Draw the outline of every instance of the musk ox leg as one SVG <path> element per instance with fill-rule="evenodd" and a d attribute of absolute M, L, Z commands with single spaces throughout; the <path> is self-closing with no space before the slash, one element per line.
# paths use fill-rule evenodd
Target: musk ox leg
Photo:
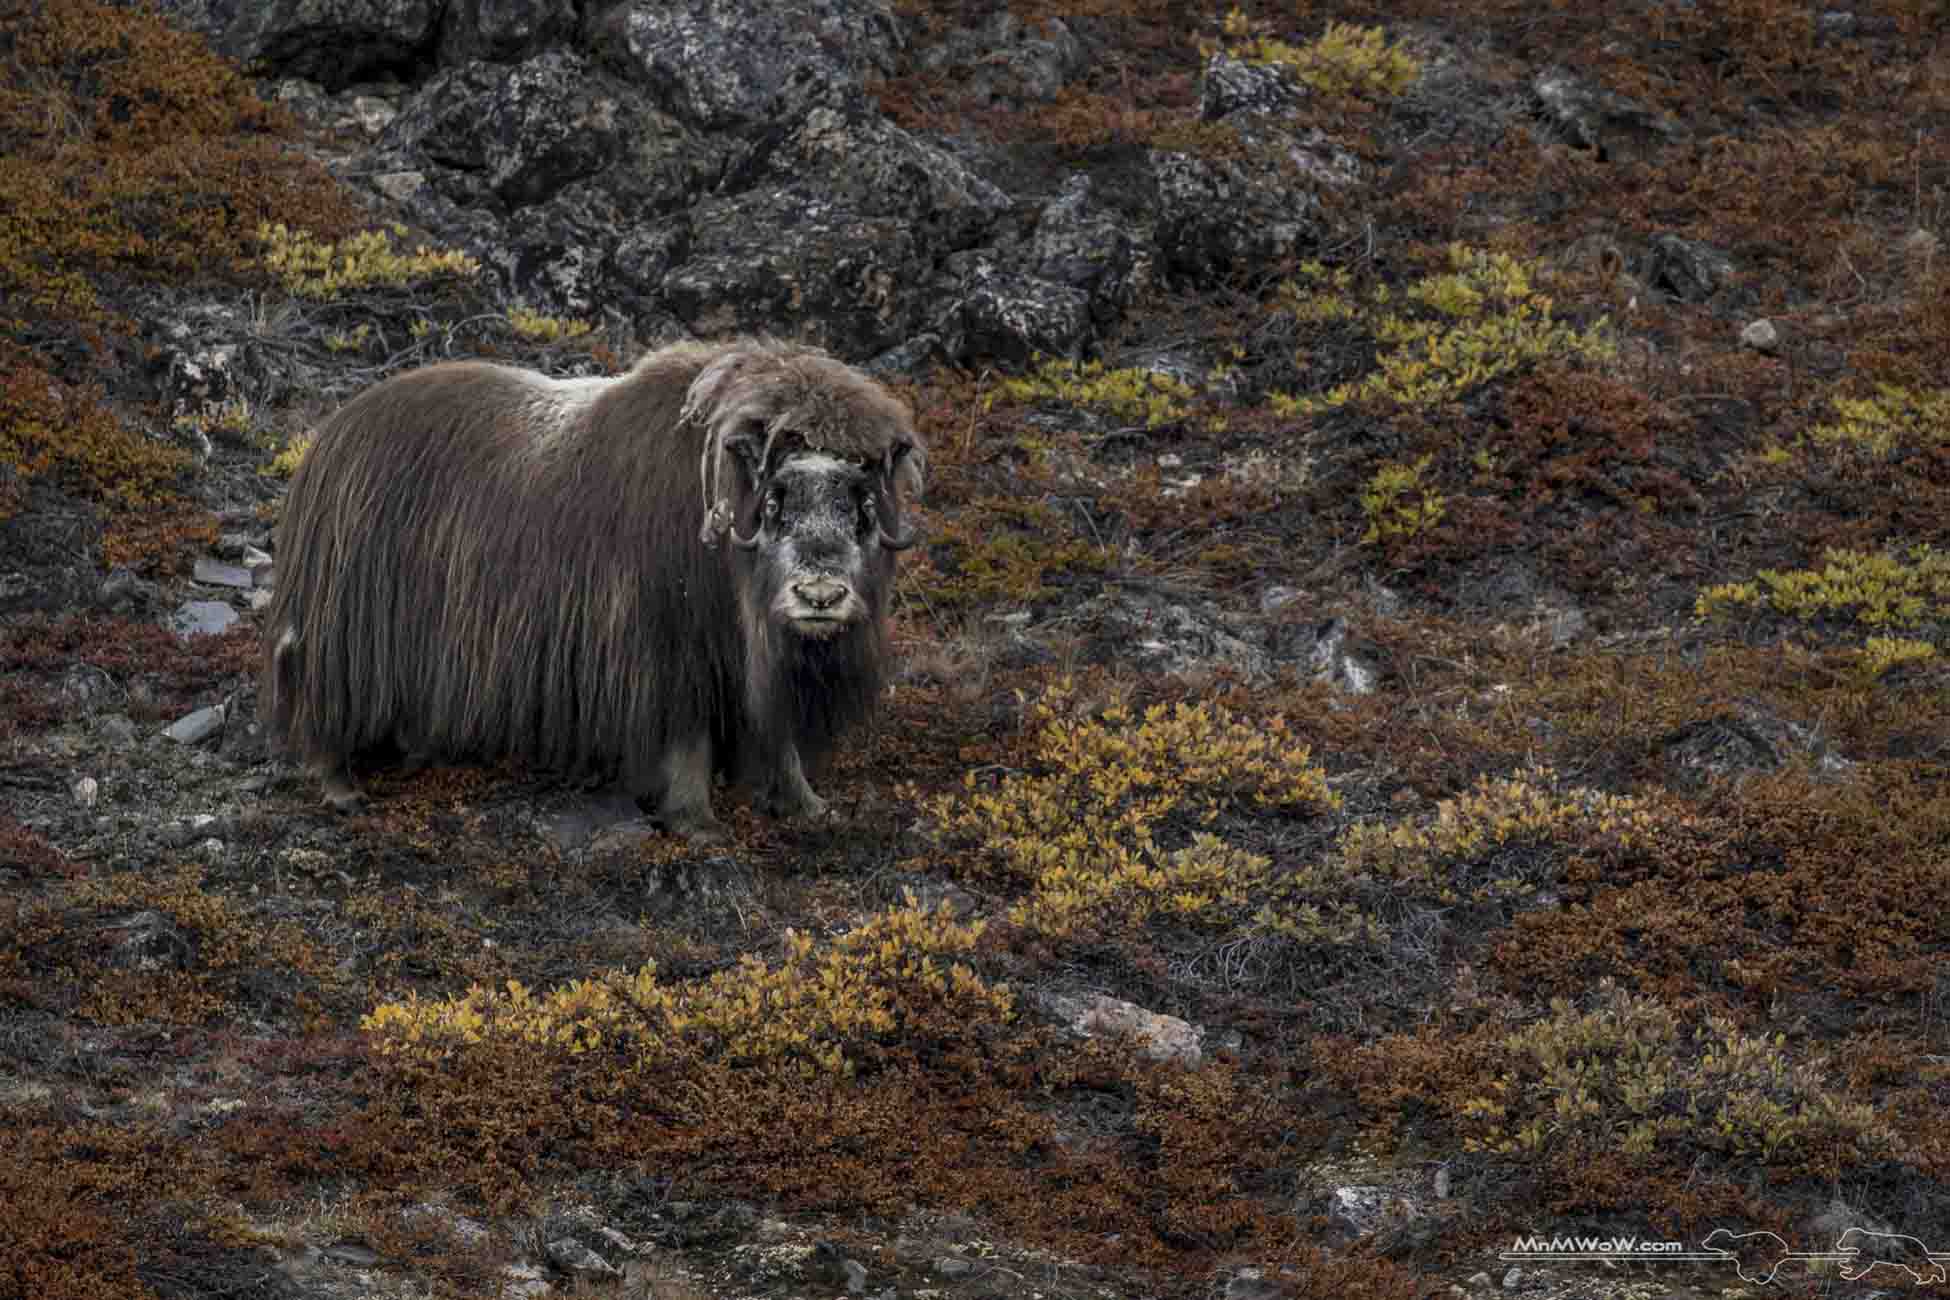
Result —
<path fill-rule="evenodd" d="M 813 791 L 807 779 L 796 746 L 789 743 L 783 746 L 776 763 L 761 793 L 761 800 L 767 811 L 775 817 L 796 817 L 819 818 L 829 814 L 828 803 Z"/>
<path fill-rule="evenodd" d="M 343 814 L 354 812 L 367 805 L 367 796 L 357 788 L 351 774 L 348 758 L 342 755 L 317 761 L 312 767 L 322 784 L 324 802 L 336 812 Z"/>
<path fill-rule="evenodd" d="M 420 739 L 418 730 L 409 724 L 401 723 L 394 726 L 393 745 L 401 754 L 401 772 L 410 775 L 420 772 L 434 761 L 435 756 L 431 748 Z"/>
<path fill-rule="evenodd" d="M 672 747 L 659 766 L 656 789 L 631 791 L 640 798 L 655 804 L 655 817 L 669 831 L 695 841 L 708 843 L 723 842 L 729 837 L 711 809 L 712 749 L 708 737 L 699 737 L 690 742 Z"/>

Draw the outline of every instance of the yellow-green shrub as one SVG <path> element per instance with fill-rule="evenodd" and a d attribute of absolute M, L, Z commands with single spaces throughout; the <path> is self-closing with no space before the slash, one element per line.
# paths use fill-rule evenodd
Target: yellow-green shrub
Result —
<path fill-rule="evenodd" d="M 1424 456 L 1412 465 L 1388 464 L 1377 470 L 1361 493 L 1359 500 L 1369 523 L 1362 540 L 1372 542 L 1392 537 L 1412 538 L 1439 523 L 1445 511 L 1445 497 L 1423 482 L 1423 474 L 1432 460 L 1432 456 Z"/>
<path fill-rule="evenodd" d="M 1377 99 L 1392 98 L 1406 89 L 1420 73 L 1420 63 L 1397 44 L 1390 44 L 1380 27 L 1362 27 L 1330 21 L 1320 39 L 1297 46 L 1253 31 L 1251 22 L 1240 8 L 1234 7 L 1223 22 L 1226 34 L 1240 42 L 1232 47 L 1232 54 L 1247 62 L 1277 65 L 1291 70 L 1300 81 L 1322 94 Z"/>
<path fill-rule="evenodd" d="M 1831 617 L 1849 618 L 1869 627 L 1912 627 L 1950 614 L 1950 557 L 1925 544 L 1910 548 L 1907 561 L 1895 553 L 1874 554 L 1839 548 L 1825 550 L 1821 569 L 1783 571 L 1761 570 L 1753 581 L 1717 585 L 1704 590 L 1696 600 L 1696 613 L 1703 618 L 1737 607 L 1766 607 L 1784 615 L 1809 620 Z"/>
<path fill-rule="evenodd" d="M 1869 1104 L 1848 1102 L 1829 1090 L 1820 1061 L 1794 1063 L 1785 1039 L 1748 1036 L 1722 1016 L 1691 1024 L 1655 998 L 1635 996 L 1604 980 L 1585 1011 L 1558 997 L 1546 1016 L 1503 1038 L 1508 1067 L 1491 1094 L 1463 1102 L 1462 1117 L 1475 1132 L 1467 1146 L 1509 1153 L 1617 1154 L 1631 1160 L 1649 1160 L 1664 1149 L 1689 1154 L 1703 1149 L 1770 1160 L 1788 1153 L 1803 1157 L 1837 1145 L 1866 1153 L 1886 1148 L 1890 1137 Z"/>
<path fill-rule="evenodd" d="M 1012 1014 L 1013 995 L 1006 985 L 990 985 L 956 958 L 971 953 L 984 928 L 981 922 L 957 924 L 946 904 L 931 913 L 910 899 L 905 906 L 883 912 L 828 944 L 788 930 L 783 959 L 775 966 L 748 955 L 734 967 L 698 981 L 666 985 L 650 963 L 633 972 L 613 971 L 538 996 L 513 980 L 501 992 L 477 987 L 457 999 L 421 1001 L 414 997 L 379 1005 L 360 1022 L 380 1053 L 429 1063 L 482 1044 L 520 1045 L 565 1058 L 600 1052 L 622 1079 L 654 1084 L 662 1072 L 700 1063 L 740 1065 L 771 1074 L 851 1073 L 876 1042 L 896 1040 L 912 1017 L 948 1010 L 965 1025 L 1005 1022 Z"/>
<path fill-rule="evenodd" d="M 407 286 L 438 278 L 470 278 L 479 271 L 479 262 L 458 250 L 432 250 L 423 245 L 408 253 L 395 249 L 393 239 L 405 236 L 406 228 L 396 223 L 385 229 L 371 230 L 334 241 L 279 223 L 263 223 L 257 231 L 262 263 L 293 295 L 324 300 L 361 289 Z"/>
<path fill-rule="evenodd" d="M 1137 715 L 1120 705 L 1088 717 L 1074 708 L 1066 682 L 1035 704 L 1037 773 L 1007 776 L 995 790 L 980 790 L 971 774 L 962 792 L 935 798 L 925 805 L 946 841 L 974 850 L 975 868 L 1026 889 L 1010 920 L 1056 937 L 1084 928 L 1119 929 L 1161 918 L 1212 926 L 1249 925 L 1298 937 L 1343 942 L 1376 932 L 1371 922 L 1351 909 L 1309 902 L 1330 881 L 1311 869 L 1274 868 L 1265 856 L 1238 849 L 1206 830 L 1226 812 L 1300 813 L 1336 809 L 1341 800 L 1280 717 L 1248 723 L 1217 704 L 1158 706 Z"/>
<path fill-rule="evenodd" d="M 1031 374 L 1002 381 L 997 392 L 985 397 L 985 405 L 992 406 L 997 396 L 1024 402 L 1053 400 L 1103 413 L 1121 421 L 1153 428 L 1185 419 L 1197 394 L 1189 384 L 1168 374 L 1141 368 L 1106 368 L 1101 361 L 1077 362 L 1055 358 L 1043 360 Z"/>
<path fill-rule="evenodd" d="M 1269 401 L 1282 415 L 1300 416 L 1356 402 L 1377 401 L 1420 407 L 1455 400 L 1486 381 L 1546 359 L 1608 360 L 1616 351 L 1603 318 L 1581 331 L 1556 317 L 1552 299 L 1537 288 L 1539 267 L 1508 255 L 1454 244 L 1447 250 L 1451 269 L 1413 282 L 1397 294 L 1379 285 L 1362 297 L 1353 296 L 1349 277 L 1312 261 L 1301 265 L 1298 278 L 1282 283 L 1278 305 L 1302 321 L 1339 323 L 1370 335 L 1377 347 L 1376 369 L 1361 380 L 1338 386 L 1319 396 L 1270 395 Z"/>
<path fill-rule="evenodd" d="M 1874 397 L 1858 398 L 1836 397 L 1831 400 L 1837 419 L 1810 429 L 1809 438 L 1818 445 L 1854 447 L 1883 458 L 1899 447 L 1931 448 L 1950 441 L 1950 389 L 1918 390 L 1881 382 Z"/>
<path fill-rule="evenodd" d="M 1578 787 L 1560 790 L 1556 775 L 1548 768 L 1532 767 L 1507 777 L 1482 777 L 1469 792 L 1440 802 L 1432 819 L 1398 824 L 1364 823 L 1344 831 L 1336 847 L 1347 875 L 1370 873 L 1391 880 L 1436 886 L 1445 904 L 1461 899 L 1452 882 L 1456 867 L 1491 857 L 1511 845 L 1560 846 L 1560 856 L 1601 843 L 1628 851 L 1647 839 L 1659 824 L 1659 814 L 1639 800 Z M 1534 882 L 1513 876 L 1491 879 L 1469 887 L 1469 901 L 1520 897 L 1533 892 Z"/>
<path fill-rule="evenodd" d="M 1857 670 L 1865 680 L 1873 681 L 1893 668 L 1906 664 L 1923 663 L 1938 657 L 1937 647 L 1931 643 L 1910 638 L 1870 636 L 1858 655 Z"/>
<path fill-rule="evenodd" d="M 524 306 L 518 305 L 509 309 L 507 317 L 511 330 L 523 339 L 545 344 L 576 339 L 591 332 L 593 326 L 590 322 L 553 317 Z"/>
<path fill-rule="evenodd" d="M 294 474 L 315 441 L 315 435 L 307 433 L 292 437 L 274 456 L 261 472 L 274 477 L 287 478 Z"/>

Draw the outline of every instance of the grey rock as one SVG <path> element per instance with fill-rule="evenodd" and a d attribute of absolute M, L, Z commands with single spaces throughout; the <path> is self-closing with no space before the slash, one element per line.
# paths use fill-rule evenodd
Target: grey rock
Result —
<path fill-rule="evenodd" d="M 587 1277 L 599 1277 L 620 1276 L 620 1271 L 583 1243 L 571 1237 L 564 1237 L 549 1241 L 544 1248 L 550 1262 L 562 1271 Z"/>
<path fill-rule="evenodd" d="M 260 612 L 269 606 L 274 598 L 274 592 L 267 587 L 260 587 L 252 591 L 246 598 L 246 602 L 251 612 Z"/>
<path fill-rule="evenodd" d="M 107 609 L 117 611 L 150 606 L 160 597 L 160 590 L 155 584 L 142 579 L 126 568 L 117 568 L 108 574 L 96 593 L 98 602 Z"/>
<path fill-rule="evenodd" d="M 132 914 L 101 927 L 110 934 L 108 954 L 110 964 L 117 969 L 144 972 L 180 969 L 186 966 L 195 946 L 170 917 L 158 911 L 149 910 Z"/>
<path fill-rule="evenodd" d="M 1318 130 L 1296 131 L 1274 117 L 1236 114 L 1229 120 L 1237 138 L 1234 149 L 1197 153 L 1153 149 L 1149 159 L 1157 197 L 1157 245 L 1166 270 L 1198 281 L 1312 250 L 1330 232 L 1317 193 L 1351 186 L 1363 176 L 1360 161 Z"/>
<path fill-rule="evenodd" d="M 377 1252 L 362 1244 L 351 1242 L 340 1242 L 324 1247 L 320 1252 L 322 1256 L 335 1262 L 356 1267 L 369 1267 L 378 1263 L 382 1257 Z"/>
<path fill-rule="evenodd" d="M 1773 354 L 1778 348 L 1780 340 L 1778 329 L 1771 320 L 1762 317 L 1749 323 L 1740 331 L 1739 340 L 1744 347 L 1767 354 Z"/>
<path fill-rule="evenodd" d="M 216 705 L 197 710 L 180 718 L 163 731 L 163 736 L 181 745 L 194 745 L 219 733 L 225 725 L 227 712 L 224 706 Z"/>
<path fill-rule="evenodd" d="M 992 15 L 977 27 L 958 29 L 943 36 L 918 56 L 921 69 L 948 77 L 963 97 L 974 102 L 1018 105 L 1053 100 L 1087 65 L 1087 53 L 1064 20 L 1051 16 L 1038 23 L 1025 23 L 1006 9 Z"/>
<path fill-rule="evenodd" d="M 816 102 L 857 91 L 865 74 L 891 75 L 900 32 L 889 9 L 871 0 L 810 0 L 790 6 L 754 5 L 738 0 L 630 0 L 612 8 L 598 21 L 590 41 L 604 62 L 658 97 L 663 107 L 692 124 L 710 129 L 789 121 Z"/>
<path fill-rule="evenodd" d="M 1308 666 L 1314 678 L 1328 683 L 1345 694 L 1358 696 L 1372 694 L 1378 686 L 1378 674 L 1374 667 L 1350 650 L 1348 644 L 1349 629 L 1344 620 L 1336 618 L 1328 621 L 1317 630 L 1314 643 L 1308 657 Z"/>
<path fill-rule="evenodd" d="M 932 1267 L 935 1273 L 944 1278 L 954 1279 L 967 1276 L 974 1271 L 974 1263 L 951 1256 L 941 1256 L 934 1260 Z"/>
<path fill-rule="evenodd" d="M 847 1290 L 851 1294 L 863 1294 L 866 1290 L 868 1282 L 868 1272 L 864 1265 L 855 1260 L 849 1258 L 841 1261 L 840 1265 Z"/>
<path fill-rule="evenodd" d="M 797 187 L 705 199 L 691 214 L 693 237 L 686 261 L 671 270 L 662 285 L 664 305 L 695 334 L 708 336 L 789 326 L 808 340 L 847 357 L 880 353 L 908 336 L 921 322 L 922 296 L 909 290 L 927 277 L 919 231 L 897 217 L 866 217 L 831 202 L 816 191 Z"/>
<path fill-rule="evenodd" d="M 594 75 L 585 60 L 568 51 L 548 51 L 513 67 L 477 61 L 439 72 L 392 122 L 381 141 L 381 149 L 429 161 L 440 169 L 434 182 L 464 203 L 490 194 L 509 210 L 529 206 L 557 194 L 575 180 L 600 172 L 624 155 L 626 135 L 636 119 L 634 96 L 606 75 Z"/>
<path fill-rule="evenodd" d="M 1503 1290 L 1517 1290 L 1522 1283 L 1524 1276 L 1523 1271 L 1518 1267 L 1513 1266 L 1504 1274 L 1500 1284 Z"/>
<path fill-rule="evenodd" d="M 1303 593 L 1297 589 L 1282 585 L 1274 585 L 1268 587 L 1261 592 L 1259 599 L 1259 608 L 1262 614 L 1271 614 L 1285 608 L 1301 598 Z"/>
<path fill-rule="evenodd" d="M 232 346 L 193 346 L 187 341 L 193 337 L 186 326 L 179 336 L 184 342 L 168 347 L 161 361 L 160 387 L 162 400 L 180 434 L 195 442 L 199 455 L 207 456 L 212 448 L 198 417 L 215 410 L 237 395 L 238 381 L 235 371 L 238 350 Z"/>
<path fill-rule="evenodd" d="M 1272 665 L 1267 650 L 1229 626 L 1212 604 L 1137 585 L 1126 585 L 1106 591 L 1084 603 L 1076 612 L 1077 622 L 1091 630 L 1088 652 L 1093 659 L 1179 675 L 1206 673 L 1217 667 L 1228 667 L 1253 680 L 1266 678 Z"/>
<path fill-rule="evenodd" d="M 1750 701 L 1742 701 L 1723 715 L 1681 725 L 1661 739 L 1662 760 L 1669 782 L 1682 789 L 1695 792 L 1718 780 L 1739 783 L 1754 774 L 1776 771 L 1790 756 L 1811 762 L 1818 773 L 1841 774 L 1854 766 L 1851 760 L 1832 751 L 1821 730 L 1788 720 Z"/>
<path fill-rule="evenodd" d="M 254 545 L 247 545 L 243 548 L 240 558 L 241 565 L 252 573 L 255 585 L 272 585 L 264 581 L 264 575 L 273 562 L 272 555 Z"/>
<path fill-rule="evenodd" d="M 240 616 L 226 601 L 187 601 L 177 610 L 173 622 L 179 638 L 187 640 L 200 635 L 215 635 L 228 629 Z"/>
<path fill-rule="evenodd" d="M 1081 174 L 1071 177 L 1057 197 L 1043 207 L 1029 245 L 1029 261 L 1034 275 L 1040 280 L 1084 291 L 1089 296 L 1092 321 L 1100 329 L 1110 326 L 1136 296 L 1142 277 L 1137 241 L 1129 230 L 1109 215 L 1093 210 L 1090 178 Z"/>
<path fill-rule="evenodd" d="M 440 62 L 451 65 L 478 59 L 512 62 L 541 51 L 549 45 L 573 39 L 579 29 L 581 4 L 576 0 L 448 0 L 442 19 L 439 41 Z"/>
<path fill-rule="evenodd" d="M 1177 1017 L 1156 1013 L 1128 1002 L 1098 994 L 1073 997 L 1050 994 L 1041 999 L 1044 1010 L 1066 1024 L 1073 1033 L 1092 1038 L 1126 1039 L 1139 1047 L 1145 1057 L 1153 1061 L 1172 1062 L 1190 1068 L 1202 1062 L 1204 1030 Z"/>
<path fill-rule="evenodd" d="M 1287 113 L 1307 99 L 1307 90 L 1276 65 L 1249 63 L 1222 53 L 1213 56 L 1206 65 L 1201 82 L 1200 109 L 1202 118 L 1212 122 L 1234 114 L 1267 115 Z"/>
<path fill-rule="evenodd" d="M 1421 1215 L 1412 1200 L 1391 1187 L 1370 1185 L 1350 1185 L 1336 1188 L 1327 1196 L 1326 1217 L 1338 1236 L 1345 1242 L 1371 1237 L 1378 1233 L 1396 1228 Z"/>
<path fill-rule="evenodd" d="M 942 337 L 931 331 L 923 331 L 896 345 L 865 363 L 862 368 L 868 373 L 884 379 L 917 375 L 929 369 L 945 356 Z"/>
<path fill-rule="evenodd" d="M 378 138 L 399 114 L 399 107 L 392 99 L 374 95 L 353 95 L 347 105 L 356 126 L 369 138 Z"/>
<path fill-rule="evenodd" d="M 1243 1268 L 1227 1281 L 1223 1295 L 1225 1300 L 1278 1300 L 1287 1293 L 1275 1282 L 1266 1278 L 1261 1268 Z"/>
<path fill-rule="evenodd" d="M 93 776 L 83 776 L 72 783 L 70 790 L 71 796 L 78 807 L 85 808 L 93 808 L 99 797 L 99 782 Z"/>
<path fill-rule="evenodd" d="M 1645 158 L 1684 134 L 1678 122 L 1641 103 L 1596 86 L 1561 67 L 1550 67 L 1538 72 L 1531 82 L 1531 95 L 1541 117 L 1575 146 L 1593 151 L 1603 162 Z"/>
<path fill-rule="evenodd" d="M 1043 354 L 1076 359 L 1092 335 L 1091 299 L 1087 291 L 1031 276 L 1002 273 L 984 264 L 945 324 L 944 344 L 951 359 L 966 366 L 992 358 L 1019 364 Z"/>
<path fill-rule="evenodd" d="M 1727 254 L 1705 243 L 1667 234 L 1652 239 L 1649 268 L 1644 278 L 1647 282 L 1683 301 L 1698 302 L 1713 296 L 1736 274 L 1735 264 Z"/>
<path fill-rule="evenodd" d="M 425 174 L 421 171 L 409 169 L 377 173 L 370 178 L 370 183 L 378 192 L 396 203 L 407 203 L 424 189 L 427 183 Z"/>
<path fill-rule="evenodd" d="M 192 575 L 194 582 L 247 590 L 256 584 L 250 569 L 241 566 L 228 564 L 206 557 L 198 557 L 194 562 Z"/>
<path fill-rule="evenodd" d="M 1009 208 L 1009 197 L 958 158 L 871 112 L 822 105 L 811 108 L 773 147 L 761 146 L 733 163 L 733 176 L 740 187 L 812 184 L 836 206 L 868 217 L 903 217 L 921 241 L 944 252 L 963 248 L 980 239 Z"/>

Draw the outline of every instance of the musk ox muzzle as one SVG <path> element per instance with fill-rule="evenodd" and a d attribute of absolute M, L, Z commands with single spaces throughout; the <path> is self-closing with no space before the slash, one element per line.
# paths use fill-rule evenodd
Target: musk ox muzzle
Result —
<path fill-rule="evenodd" d="M 260 708 L 274 743 L 297 755 L 322 778 L 328 803 L 343 810 L 363 802 L 348 766 L 359 751 L 392 742 L 416 759 L 519 759 L 537 766 L 613 774 L 673 831 L 721 835 L 708 796 L 718 771 L 752 784 L 763 806 L 782 815 L 824 811 L 805 773 L 875 707 L 887 669 L 886 611 L 899 552 L 915 540 L 904 519 L 924 480 L 925 451 L 904 405 L 863 374 L 812 348 L 759 340 L 661 348 L 618 378 L 560 380 L 481 361 L 440 364 L 382 381 L 328 419 L 294 478 L 278 535 L 279 583 L 268 611 Z"/>

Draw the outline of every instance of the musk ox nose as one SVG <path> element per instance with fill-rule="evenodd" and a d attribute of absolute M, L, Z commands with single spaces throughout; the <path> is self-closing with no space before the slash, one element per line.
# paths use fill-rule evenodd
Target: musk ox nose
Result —
<path fill-rule="evenodd" d="M 822 577 L 792 584 L 793 594 L 809 608 L 816 611 L 825 611 L 837 605 L 847 597 L 848 589 L 846 584 L 830 577 Z"/>

